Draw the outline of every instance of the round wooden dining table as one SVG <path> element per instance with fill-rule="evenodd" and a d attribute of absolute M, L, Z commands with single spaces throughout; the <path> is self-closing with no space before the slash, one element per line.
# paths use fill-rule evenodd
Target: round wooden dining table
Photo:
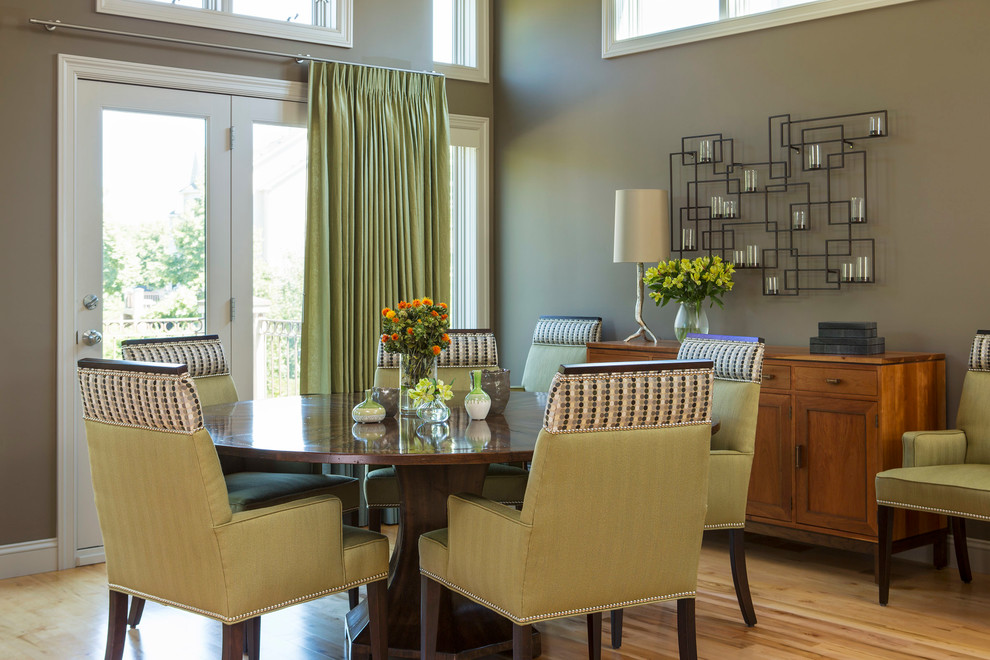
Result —
<path fill-rule="evenodd" d="M 395 465 L 400 489 L 399 528 L 391 561 L 388 591 L 388 632 L 391 657 L 419 658 L 419 626 L 420 586 L 418 540 L 421 534 L 447 526 L 447 497 L 458 492 L 481 494 L 488 464 L 531 460 L 543 419 L 547 394 L 512 392 L 504 412 L 481 421 L 471 421 L 463 407 L 452 406 L 450 419 L 445 424 L 429 425 L 414 416 L 393 417 L 376 424 L 355 424 L 351 418 L 351 408 L 364 398 L 359 394 L 310 395 L 233 403 L 204 408 L 204 422 L 220 454 L 333 464 Z M 508 620 L 465 598 L 446 590 L 441 607 L 437 649 L 440 658 L 476 658 L 512 649 L 512 628 Z M 367 601 L 363 601 L 346 616 L 346 632 L 352 656 L 370 656 Z M 540 653 L 539 633 L 534 633 L 534 657 Z"/>

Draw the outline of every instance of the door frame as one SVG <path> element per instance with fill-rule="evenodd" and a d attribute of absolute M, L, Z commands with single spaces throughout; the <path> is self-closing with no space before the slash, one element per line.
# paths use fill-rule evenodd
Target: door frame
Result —
<path fill-rule="evenodd" d="M 76 492 L 74 427 L 76 423 L 74 409 L 76 382 L 74 355 L 76 306 L 75 295 L 75 213 L 76 183 L 75 179 L 77 84 L 80 80 L 111 82 L 299 102 L 308 101 L 307 85 L 303 83 L 208 71 L 176 68 L 114 60 L 59 54 L 57 61 L 57 256 L 56 291 L 57 299 L 56 394 L 57 568 L 64 569 L 104 560 L 102 552 L 76 557 L 75 496 Z"/>

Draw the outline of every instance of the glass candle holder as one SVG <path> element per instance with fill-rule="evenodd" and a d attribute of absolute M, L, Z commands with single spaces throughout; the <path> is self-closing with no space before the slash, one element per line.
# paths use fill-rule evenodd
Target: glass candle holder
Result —
<path fill-rule="evenodd" d="M 884 135 L 884 119 L 883 115 L 873 115 L 869 117 L 869 136 L 880 136 Z"/>
<path fill-rule="evenodd" d="M 745 267 L 745 250 L 734 250 L 732 253 L 732 263 L 737 267 Z"/>
<path fill-rule="evenodd" d="M 850 223 L 862 223 L 866 221 L 865 210 L 865 198 L 856 196 L 850 198 Z"/>
<path fill-rule="evenodd" d="M 726 218 L 736 218 L 736 201 L 732 199 L 724 199 L 722 206 L 722 216 Z"/>
<path fill-rule="evenodd" d="M 769 295 L 779 295 L 778 281 L 778 277 L 775 275 L 771 275 L 766 278 L 766 288 L 765 292 Z"/>
<path fill-rule="evenodd" d="M 795 230 L 807 230 L 807 215 L 805 209 L 794 209 L 792 212 L 792 228 Z"/>
<path fill-rule="evenodd" d="M 710 216 L 713 218 L 718 218 L 723 216 L 723 208 L 724 202 L 722 196 L 712 196 L 710 199 Z"/>
<path fill-rule="evenodd" d="M 681 246 L 683 250 L 696 250 L 695 239 L 695 233 L 693 228 L 682 228 Z"/>
<path fill-rule="evenodd" d="M 758 180 L 758 174 L 756 169 L 746 169 L 742 172 L 744 176 L 743 187 L 744 192 L 754 192 L 757 190 Z"/>
<path fill-rule="evenodd" d="M 709 163 L 713 161 L 713 141 L 710 139 L 704 139 L 699 142 L 698 149 L 698 160 L 702 163 Z"/>
<path fill-rule="evenodd" d="M 860 256 L 856 258 L 855 267 L 855 281 L 860 282 L 868 282 L 872 280 L 871 261 L 870 256 Z"/>
<path fill-rule="evenodd" d="M 853 281 L 854 277 L 854 270 L 852 262 L 842 262 L 840 268 L 840 278 L 842 282 L 849 282 Z"/>
<path fill-rule="evenodd" d="M 807 169 L 821 169 L 822 165 L 822 161 L 821 146 L 817 144 L 813 144 L 811 145 L 807 145 L 806 149 L 807 159 Z"/>
<path fill-rule="evenodd" d="M 760 263 L 760 249 L 758 245 L 747 245 L 746 252 L 746 267 L 759 267 Z"/>

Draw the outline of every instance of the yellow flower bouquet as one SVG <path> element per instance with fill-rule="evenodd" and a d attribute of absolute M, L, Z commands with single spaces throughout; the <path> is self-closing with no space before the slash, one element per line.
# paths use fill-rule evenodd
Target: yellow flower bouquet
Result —
<path fill-rule="evenodd" d="M 706 256 L 693 259 L 675 259 L 661 262 L 647 270 L 643 280 L 650 291 L 650 296 L 658 306 L 663 306 L 672 301 L 682 303 L 675 322 L 675 334 L 680 342 L 690 332 L 708 333 L 708 318 L 701 306 L 707 299 L 711 300 L 710 306 L 716 304 L 723 307 L 722 296 L 733 289 L 734 266 L 724 261 L 718 256 Z"/>

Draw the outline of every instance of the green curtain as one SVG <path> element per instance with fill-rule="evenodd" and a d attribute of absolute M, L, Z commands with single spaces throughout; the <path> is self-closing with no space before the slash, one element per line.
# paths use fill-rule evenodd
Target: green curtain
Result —
<path fill-rule="evenodd" d="M 310 69 L 309 120 L 309 169 L 302 336 L 301 389 L 303 393 L 353 392 L 372 386 L 382 307 L 425 296 L 445 302 L 450 294 L 450 211 L 449 132 L 444 77 L 343 64 L 313 62 Z"/>

